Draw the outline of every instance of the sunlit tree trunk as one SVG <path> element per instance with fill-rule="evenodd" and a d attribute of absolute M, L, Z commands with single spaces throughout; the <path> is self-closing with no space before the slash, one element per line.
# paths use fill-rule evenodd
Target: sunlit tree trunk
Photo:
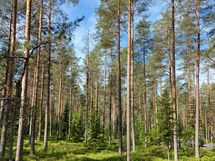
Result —
<path fill-rule="evenodd" d="M 206 140 L 208 143 L 209 139 L 209 133 L 208 120 L 208 116 L 211 116 L 207 113 L 210 113 L 211 109 L 211 96 L 210 81 L 210 68 L 208 65 L 207 83 L 207 89 L 208 87 L 207 92 L 208 101 L 207 99 L 208 105 L 207 110 L 205 118 L 206 120 L 205 119 L 206 124 L 205 122 L 206 126 L 206 130 L 205 128 L 206 132 Z"/>
<path fill-rule="evenodd" d="M 22 160 L 23 148 L 24 130 L 26 109 L 27 107 L 27 96 L 28 78 L 28 62 L 27 60 L 29 56 L 30 35 L 31 23 L 31 10 L 32 0 L 27 0 L 26 7 L 26 16 L 25 35 L 25 44 L 26 46 L 24 50 L 24 57 L 26 58 L 24 64 L 26 67 L 24 74 L 22 78 L 22 86 L 21 99 L 21 103 L 19 121 L 18 134 L 17 138 L 17 142 L 16 159 L 14 160 L 18 161 Z"/>
<path fill-rule="evenodd" d="M 118 0 L 118 7 L 117 24 L 117 37 L 118 41 L 117 43 L 118 57 L 118 141 L 119 147 L 118 152 L 119 150 L 119 155 L 122 155 L 122 150 L 123 152 L 122 145 L 122 108 L 121 101 L 122 103 L 121 98 L 121 58 L 120 53 L 121 53 L 120 49 L 121 47 L 120 43 L 121 39 L 121 22 L 120 24 L 121 18 L 121 7 L 120 0 Z"/>
<path fill-rule="evenodd" d="M 46 152 L 48 149 L 48 133 L 49 117 L 50 101 L 50 91 L 51 75 L 51 24 L 52 8 L 52 0 L 49 1 L 48 18 L 48 51 L 47 55 L 48 53 L 47 68 L 47 98 L 45 112 L 45 120 L 44 135 L 44 139 L 43 148 Z"/>
<path fill-rule="evenodd" d="M 131 23 L 131 133 L 132 147 L 132 151 L 134 152 L 136 147 L 135 142 L 135 138 L 134 123 L 134 12 L 132 12 Z"/>
<path fill-rule="evenodd" d="M 197 46 L 196 63 L 196 76 L 195 89 L 196 105 L 196 115 L 195 132 L 195 156 L 198 160 L 199 158 L 199 131 L 200 109 L 200 92 L 199 81 L 200 65 L 200 0 L 197 0 L 196 2 L 196 6 L 197 22 Z"/>
<path fill-rule="evenodd" d="M 171 85 L 172 99 L 173 117 L 173 136 L 174 152 L 174 161 L 178 161 L 178 153 L 177 136 L 177 105 L 176 88 L 176 75 L 175 58 L 175 2 L 176 1 L 172 0 L 172 5 L 171 3 L 172 11 L 172 65 L 172 81 Z"/>
<path fill-rule="evenodd" d="M 132 8 L 132 0 L 128 0 L 128 41 L 127 58 L 127 100 L 126 117 L 126 133 L 127 155 L 127 161 L 130 161 L 130 156 L 131 140 L 131 45 L 131 26 Z"/>
<path fill-rule="evenodd" d="M 109 50 L 111 50 L 110 53 L 110 79 L 109 77 L 110 85 L 110 89 L 109 104 L 109 146 L 111 146 L 112 142 L 112 98 L 113 90 L 112 86 L 113 88 L 112 77 L 112 49 Z"/>
<path fill-rule="evenodd" d="M 86 79 L 86 101 L 85 116 L 85 141 L 87 144 L 88 138 L 88 116 L 89 104 L 90 106 L 89 101 L 89 32 L 88 30 L 87 41 L 87 45 L 86 43 L 87 47 L 87 53 L 86 58 L 87 64 Z"/>
<path fill-rule="evenodd" d="M 57 127 L 58 127 L 57 130 L 57 139 L 60 139 L 61 137 L 61 122 L 62 106 L 62 102 L 63 86 L 63 68 L 62 70 L 63 66 L 62 68 L 63 65 L 61 60 L 60 71 L 61 69 L 60 74 L 60 79 L 59 86 L 58 101 L 58 108 Z"/>
<path fill-rule="evenodd" d="M 36 108 L 37 106 L 38 90 L 39 75 L 40 55 L 41 47 L 39 47 L 37 52 L 36 55 L 36 60 L 34 72 L 34 85 L 33 89 L 32 102 L 31 106 L 32 110 L 31 119 L 31 126 L 30 145 L 31 149 L 30 152 L 33 156 L 35 149 L 35 137 L 36 119 Z M 42 28 L 43 10 L 43 0 L 40 1 L 39 17 L 38 34 L 38 46 L 41 43 L 42 39 Z"/>
<path fill-rule="evenodd" d="M 104 73 L 104 97 L 103 95 L 104 99 L 103 112 L 103 139 L 105 136 L 106 122 L 106 65 L 107 67 L 106 60 L 106 50 L 105 52 L 105 58 Z"/>
<path fill-rule="evenodd" d="M 143 106 L 144 122 L 144 130 L 145 138 L 144 136 L 145 143 L 145 147 L 147 146 L 146 141 L 147 143 L 147 138 L 146 133 L 147 135 L 147 130 L 148 126 L 146 125 L 148 125 L 147 116 L 147 95 L 146 91 L 147 93 L 146 78 L 146 54 L 144 50 L 143 53 Z"/>

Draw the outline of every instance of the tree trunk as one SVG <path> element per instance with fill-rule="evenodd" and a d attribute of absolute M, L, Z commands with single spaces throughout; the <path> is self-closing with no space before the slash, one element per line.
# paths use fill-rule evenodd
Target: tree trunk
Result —
<path fill-rule="evenodd" d="M 200 108 L 200 98 L 199 81 L 200 65 L 200 0 L 197 0 L 196 2 L 196 6 L 197 22 L 197 46 L 196 63 L 196 78 L 195 87 L 196 107 L 196 115 L 195 132 L 195 156 L 198 160 L 199 158 L 199 130 Z"/>
<path fill-rule="evenodd" d="M 85 117 L 85 141 L 87 144 L 88 136 L 88 118 L 89 102 L 89 97 L 88 99 L 89 95 L 89 32 L 88 30 L 87 41 L 87 56 L 86 54 L 87 64 L 86 79 L 86 102 Z"/>
<path fill-rule="evenodd" d="M 13 16 L 13 12 L 11 12 L 10 19 L 9 31 L 8 40 L 8 45 L 7 53 L 10 57 L 11 44 L 12 26 Z M 4 105 L 5 107 L 8 103 L 7 99 L 3 100 L 5 99 L 1 100 L 0 115 L 0 124 L 2 123 L 4 115 L 5 111 L 4 113 L 5 108 Z M 8 74 L 8 70 L 10 70 L 9 65 L 10 60 L 14 61 L 12 60 L 14 59 L 7 59 L 7 65 L 5 75 L 6 76 L 5 81 L 4 83 L 7 84 L 7 80 L 8 80 L 7 76 Z M 6 94 L 7 90 L 6 88 L 3 88 L 1 92 L 2 92 L 2 97 L 5 97 L 5 92 Z"/>
<path fill-rule="evenodd" d="M 131 86 L 131 26 L 132 8 L 132 0 L 128 0 L 128 41 L 127 58 L 127 100 L 126 117 L 126 123 L 127 121 L 126 128 L 126 132 L 127 138 L 126 136 L 127 148 L 127 161 L 130 161 L 130 147 L 131 129 L 131 90 L 130 92 Z"/>
<path fill-rule="evenodd" d="M 24 130 L 25 123 L 26 117 L 25 119 L 27 104 L 27 96 L 28 78 L 28 62 L 27 60 L 29 56 L 30 35 L 31 23 L 31 10 L 32 0 L 27 0 L 26 7 L 26 17 L 25 34 L 26 46 L 24 50 L 25 64 L 24 64 L 26 68 L 24 70 L 24 74 L 22 78 L 22 86 L 21 99 L 21 103 L 19 121 L 18 134 L 17 138 L 17 142 L 16 159 L 14 160 L 18 161 L 22 160 L 23 148 Z"/>
<path fill-rule="evenodd" d="M 110 90 L 109 103 L 109 146 L 111 146 L 112 142 L 112 95 L 113 91 L 112 86 L 113 86 L 112 79 L 112 60 L 113 62 L 112 57 L 112 49 L 111 47 L 110 56 L 110 88 L 109 86 Z"/>
<path fill-rule="evenodd" d="M 14 126 L 16 115 L 16 109 L 19 109 L 20 108 L 21 96 L 21 83 L 19 80 L 16 84 L 16 97 L 14 101 L 13 107 L 11 111 L 11 122 L 9 130 L 10 130 L 9 133 L 9 145 L 8 149 L 9 161 L 13 161 L 14 160 L 13 157 L 13 151 L 14 135 Z"/>
<path fill-rule="evenodd" d="M 174 151 L 174 161 L 178 161 L 178 153 L 177 136 L 177 105 L 176 88 L 176 75 L 175 58 L 175 4 L 174 6 L 175 2 L 176 1 L 172 0 L 172 5 L 171 3 L 172 11 L 172 84 L 171 82 L 172 100 L 173 116 L 173 135 Z"/>
<path fill-rule="evenodd" d="M 119 150 L 119 155 L 122 155 L 123 148 L 122 145 L 122 108 L 121 101 L 122 103 L 121 98 L 121 60 L 120 56 L 121 50 L 120 52 L 121 48 L 120 42 L 121 40 L 121 21 L 120 23 L 121 19 L 121 7 L 120 0 L 118 0 L 118 8 L 117 25 L 117 36 L 118 40 L 117 44 L 118 56 L 118 141 L 119 147 L 118 152 Z"/>
<path fill-rule="evenodd" d="M 11 102 L 12 100 L 13 81 L 14 71 L 14 58 L 13 58 L 16 54 L 15 55 L 16 49 L 16 28 L 17 10 L 17 0 L 13 0 L 13 8 L 12 13 L 10 26 L 9 45 L 9 53 L 8 53 L 10 58 L 7 61 L 7 67 L 5 83 L 5 87 L 3 97 L 6 99 L 4 100 L 2 109 L 3 108 L 1 112 L 1 119 L 3 119 L 1 133 L 0 152 L 0 156 L 3 160 L 4 159 L 5 149 L 6 140 L 8 124 L 8 116 L 10 109 L 12 109 L 14 108 Z"/>
<path fill-rule="evenodd" d="M 135 152 L 135 146 L 136 148 L 135 142 L 135 138 L 134 123 L 134 11 L 132 12 L 131 23 L 131 131 L 132 147 L 132 151 Z"/>
<path fill-rule="evenodd" d="M 43 123 L 43 107 L 44 93 L 44 89 L 45 83 L 44 85 L 45 81 L 45 69 L 46 65 L 45 67 L 45 62 L 43 62 L 42 73 L 41 83 L 41 87 L 40 102 L 40 112 L 39 127 L 38 136 L 38 140 L 41 140 L 42 127 Z"/>
<path fill-rule="evenodd" d="M 208 94 L 207 93 L 208 100 L 208 104 L 206 116 L 205 115 L 206 121 L 206 141 L 209 142 L 209 135 L 208 120 L 208 111 L 210 114 L 211 108 L 211 97 L 210 82 L 210 68 L 208 65 L 207 83 L 207 86 L 208 90 L 207 88 Z"/>
<path fill-rule="evenodd" d="M 54 107 L 54 103 L 53 96 L 54 98 L 53 90 L 50 90 L 50 104 L 49 117 L 49 136 L 52 137 L 52 115 Z"/>
<path fill-rule="evenodd" d="M 72 87 L 71 85 L 70 88 L 70 96 L 69 109 L 69 118 L 68 123 L 69 121 L 68 126 L 68 140 L 70 140 L 71 134 L 71 127 L 72 113 L 73 100 Z"/>
<path fill-rule="evenodd" d="M 48 69 L 47 74 L 47 98 L 45 112 L 45 120 L 44 135 L 44 139 L 43 148 L 46 152 L 48 149 L 48 133 L 49 117 L 50 101 L 50 91 L 51 75 L 51 24 L 52 8 L 52 0 L 50 0 L 49 3 L 48 20 L 48 39 L 49 43 L 48 44 L 48 55 L 47 68 L 48 66 L 47 71 Z"/>
<path fill-rule="evenodd" d="M 60 79 L 59 87 L 58 102 L 58 115 L 57 122 L 58 126 L 57 133 L 57 140 L 61 138 L 61 121 L 62 107 L 62 100 L 63 86 L 63 76 L 62 61 L 60 67 L 61 68 Z"/>
<path fill-rule="evenodd" d="M 36 56 L 36 60 L 34 72 L 34 84 L 32 100 L 31 108 L 32 108 L 31 122 L 31 126 L 30 145 L 31 149 L 30 150 L 31 155 L 33 155 L 35 152 L 35 137 L 36 119 L 36 109 L 37 105 L 38 91 L 39 73 L 40 63 L 40 55 L 41 47 L 39 47 Z M 38 41 L 37 45 L 39 45 L 41 43 L 42 39 L 42 28 L 43 10 L 43 0 L 41 0 L 40 3 L 39 17 L 38 32 Z"/>
<path fill-rule="evenodd" d="M 148 129 L 147 123 L 148 125 L 147 116 L 147 100 L 146 85 L 146 54 L 144 50 L 143 55 L 143 64 L 144 62 L 143 67 L 143 88 L 144 86 L 143 92 L 144 90 L 143 97 L 143 105 L 144 121 L 144 130 L 145 138 L 144 136 L 145 144 L 145 148 L 147 145 L 147 135 L 146 137 L 147 131 L 147 127 Z"/>
<path fill-rule="evenodd" d="M 105 136 L 106 122 L 106 65 L 107 67 L 106 60 L 106 50 L 105 52 L 105 59 L 104 74 L 104 97 L 103 95 L 104 99 L 103 114 L 103 139 Z"/>

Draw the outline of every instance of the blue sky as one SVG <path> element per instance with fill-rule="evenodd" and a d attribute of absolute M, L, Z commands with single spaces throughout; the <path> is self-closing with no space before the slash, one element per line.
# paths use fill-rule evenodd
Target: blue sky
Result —
<path fill-rule="evenodd" d="M 81 22 L 79 27 L 76 30 L 74 34 L 75 36 L 73 40 L 75 48 L 76 55 L 79 57 L 83 57 L 84 56 L 83 51 L 82 53 L 84 47 L 84 43 L 83 39 L 89 29 L 90 33 L 91 32 L 95 31 L 96 21 L 96 17 L 95 12 L 96 8 L 98 8 L 100 4 L 100 0 L 79 0 L 79 4 L 75 6 L 72 5 L 67 3 L 62 6 L 62 8 L 67 15 L 69 16 L 70 20 L 75 20 L 76 18 L 84 16 L 85 17 L 83 21 Z"/>
<path fill-rule="evenodd" d="M 67 3 L 63 5 L 62 6 L 63 11 L 68 15 L 70 20 L 75 20 L 76 18 L 84 16 L 85 18 L 81 23 L 79 27 L 76 30 L 74 34 L 75 36 L 73 39 L 75 50 L 77 57 L 82 58 L 84 58 L 85 54 L 84 52 L 83 54 L 84 42 L 84 37 L 87 33 L 88 29 L 91 33 L 95 31 L 96 21 L 96 16 L 95 12 L 96 8 L 98 8 L 100 4 L 100 0 L 79 0 L 79 4 L 75 6 L 71 5 L 72 4 Z M 165 0 L 152 0 L 152 3 L 149 9 L 149 20 L 152 22 L 156 21 L 156 20 L 161 18 L 161 15 L 164 10 L 165 12 L 165 7 L 167 7 L 167 1 Z M 90 47 L 92 50 L 94 44 L 91 40 L 90 43 Z M 202 82 L 204 82 L 205 78 L 204 76 Z M 137 16 L 136 19 L 140 19 Z M 82 60 L 80 63 L 82 64 Z"/>
<path fill-rule="evenodd" d="M 81 51 L 83 51 L 84 45 L 83 37 L 85 36 L 88 30 L 92 33 L 93 32 L 95 31 L 96 21 L 96 17 L 95 12 L 96 8 L 98 8 L 100 4 L 100 0 L 79 0 L 79 4 L 75 6 L 71 5 L 72 4 L 67 3 L 62 6 L 63 11 L 69 16 L 70 20 L 74 20 L 79 17 L 84 16 L 85 16 L 85 19 L 81 22 L 80 27 L 78 27 L 74 34 L 75 34 L 75 36 L 73 40 L 75 48 L 76 54 L 78 57 L 82 57 L 83 59 L 84 53 Z M 149 10 L 149 19 L 152 21 L 154 21 L 160 18 L 162 10 L 164 10 L 165 4 L 165 0 L 153 0 L 152 3 L 152 4 Z M 91 50 L 93 46 L 91 44 Z"/>

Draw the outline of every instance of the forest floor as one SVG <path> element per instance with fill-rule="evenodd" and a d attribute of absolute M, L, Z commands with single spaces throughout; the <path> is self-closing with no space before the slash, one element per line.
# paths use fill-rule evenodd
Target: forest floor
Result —
<path fill-rule="evenodd" d="M 93 143 L 89 143 L 87 147 L 84 143 L 75 143 L 67 141 L 49 141 L 49 150 L 47 153 L 43 151 L 42 146 L 42 142 L 36 141 L 36 156 L 30 156 L 29 153 L 30 150 L 27 142 L 25 143 L 24 154 L 24 161 L 126 161 L 126 155 L 124 152 L 123 156 L 118 156 L 117 143 L 114 143 L 113 148 L 103 147 L 98 144 Z M 137 147 L 136 153 L 132 153 L 131 160 L 134 161 L 167 161 L 167 155 L 166 148 L 162 147 L 154 146 L 146 148 Z M 215 150 L 201 149 L 201 161 L 215 161 Z M 180 161 L 195 161 L 194 156 L 192 149 L 184 149 L 180 151 Z M 173 158 L 173 154 L 171 152 L 171 158 Z"/>

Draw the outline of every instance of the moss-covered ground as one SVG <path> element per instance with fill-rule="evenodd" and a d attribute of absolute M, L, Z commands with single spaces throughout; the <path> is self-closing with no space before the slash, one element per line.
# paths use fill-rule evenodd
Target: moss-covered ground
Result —
<path fill-rule="evenodd" d="M 30 150 L 27 142 L 25 143 L 24 154 L 24 160 L 29 161 L 126 161 L 126 155 L 124 152 L 122 156 L 118 155 L 117 145 L 116 141 L 111 148 L 104 146 L 101 142 L 95 143 L 96 142 L 86 144 L 82 143 L 75 143 L 68 141 L 49 141 L 49 148 L 48 152 L 44 152 L 42 148 L 42 142 L 36 141 L 36 153 L 33 157 L 29 153 Z M 134 161 L 167 161 L 167 152 L 165 147 L 159 146 L 161 147 L 155 146 L 151 146 L 146 148 L 142 147 L 137 147 L 136 152 L 132 153 L 131 160 Z M 193 151 L 192 149 L 181 149 L 180 152 L 180 161 L 195 161 Z M 215 161 L 215 150 L 201 149 L 201 161 Z M 173 154 L 171 153 L 169 158 L 173 159 Z"/>

